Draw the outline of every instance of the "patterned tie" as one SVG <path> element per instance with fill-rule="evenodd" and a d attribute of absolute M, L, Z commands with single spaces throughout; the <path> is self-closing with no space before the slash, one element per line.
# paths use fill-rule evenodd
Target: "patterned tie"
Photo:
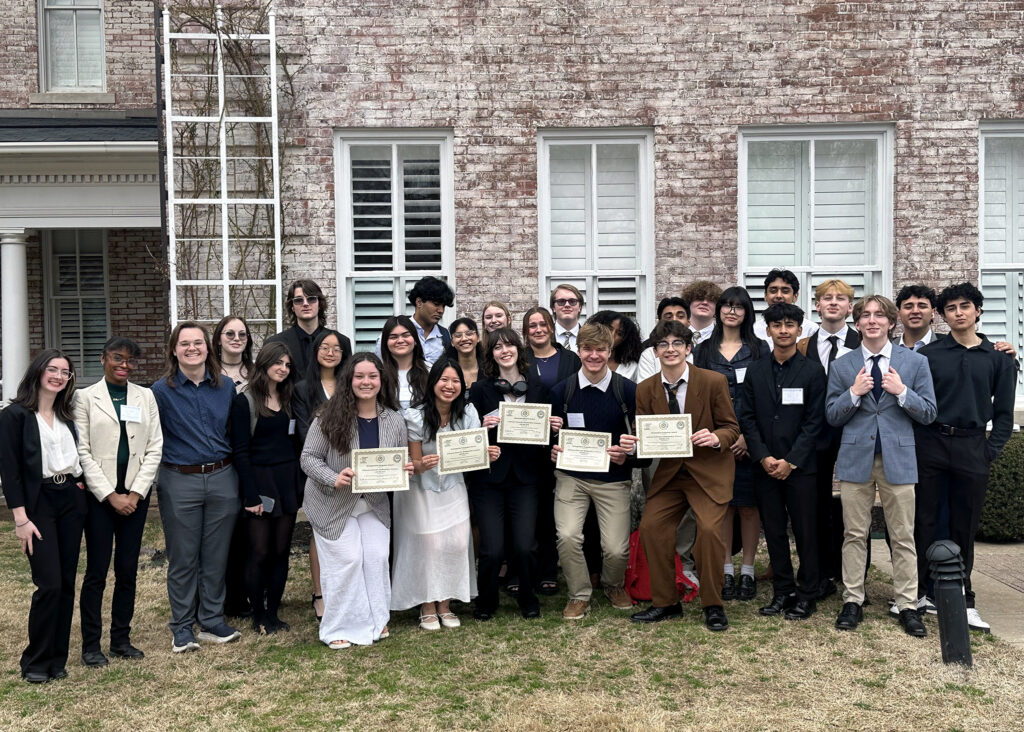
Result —
<path fill-rule="evenodd" d="M 671 414 L 680 414 L 681 412 L 677 396 L 677 391 L 684 382 L 680 380 L 673 385 L 663 384 L 667 393 L 669 412 Z"/>
<path fill-rule="evenodd" d="M 871 356 L 873 363 L 871 368 L 870 375 L 873 380 L 872 394 L 878 403 L 883 393 L 882 384 L 882 374 L 879 364 L 882 354 Z"/>
<path fill-rule="evenodd" d="M 826 368 L 826 374 L 829 371 L 832 363 L 836 358 L 838 354 L 838 335 L 830 335 L 827 339 L 830 343 L 830 350 L 828 356 L 828 360 Z"/>
<path fill-rule="evenodd" d="M 570 342 L 572 334 L 570 331 L 564 331 L 563 335 L 564 339 L 563 345 L 566 349 L 570 349 Z"/>

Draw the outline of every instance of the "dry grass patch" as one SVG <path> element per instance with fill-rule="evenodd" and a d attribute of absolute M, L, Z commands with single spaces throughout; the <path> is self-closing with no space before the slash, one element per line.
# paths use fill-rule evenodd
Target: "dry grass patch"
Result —
<path fill-rule="evenodd" d="M 496 621 L 476 623 L 462 606 L 463 629 L 426 634 L 416 628 L 416 612 L 395 614 L 390 639 L 373 647 L 334 652 L 319 643 L 309 604 L 307 556 L 295 554 L 283 616 L 292 626 L 292 632 L 257 638 L 245 625 L 241 642 L 180 656 L 171 655 L 164 567 L 145 557 L 140 568 L 138 605 L 133 641 L 148 654 L 140 664 L 116 660 L 102 670 L 85 669 L 79 664 L 80 636 L 76 618 L 68 680 L 36 687 L 21 682 L 16 664 L 23 646 L 31 587 L 27 565 L 10 530 L 0 535 L 0 591 L 6 600 L 0 611 L 0 729 L 163 730 L 338 728 L 565 730 L 680 730 L 704 728 L 737 730 L 898 729 L 1024 729 L 1024 653 L 996 638 L 973 636 L 974 670 L 943 666 L 934 618 L 927 621 L 930 634 L 924 641 L 908 638 L 885 613 L 890 588 L 876 576 L 868 589 L 876 604 L 866 609 L 866 622 L 858 632 L 841 633 L 831 628 L 841 601 L 832 597 L 811 621 L 796 623 L 756 616 L 756 608 L 770 590 L 764 585 L 755 603 L 732 603 L 726 608 L 733 627 L 722 635 L 704 631 L 697 608 L 688 606 L 684 620 L 637 628 L 604 601 L 581 623 L 564 623 L 559 617 L 565 596 L 544 599 L 542 620 L 525 622 L 507 597 Z M 149 523 L 144 546 L 163 548 L 158 522 Z"/>

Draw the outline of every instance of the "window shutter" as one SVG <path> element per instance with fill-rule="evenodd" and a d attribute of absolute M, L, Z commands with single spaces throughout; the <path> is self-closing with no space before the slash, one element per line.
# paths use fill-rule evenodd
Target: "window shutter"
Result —
<path fill-rule="evenodd" d="M 595 306 L 591 308 L 591 312 L 596 312 L 600 310 L 613 310 L 629 316 L 636 320 L 638 312 L 638 294 L 640 287 L 637 277 L 615 277 L 605 276 L 597 278 L 597 289 Z"/>
<path fill-rule="evenodd" d="M 368 146 L 351 146 L 352 239 L 353 243 L 353 269 L 358 270 L 388 270 L 394 267 L 392 212 L 391 147 L 378 145 Z"/>
<path fill-rule="evenodd" d="M 352 281 L 354 336 L 354 350 L 359 351 L 372 351 L 385 320 L 395 313 L 395 304 L 401 295 L 396 291 L 396 282 L 393 278 L 385 279 L 356 278 Z"/>
<path fill-rule="evenodd" d="M 590 164 L 590 145 L 551 145 L 549 149 L 551 271 L 587 270 L 587 248 L 590 222 L 587 183 Z"/>
<path fill-rule="evenodd" d="M 874 255 L 872 241 L 875 229 L 874 194 L 876 144 L 873 140 L 828 140 L 815 142 L 814 251 L 813 264 L 818 267 L 853 266 L 874 262 Z"/>
<path fill-rule="evenodd" d="M 403 211 L 403 234 L 405 249 L 405 270 L 442 270 L 440 150 L 438 146 L 400 146 L 403 193 L 402 197 Z"/>
<path fill-rule="evenodd" d="M 639 212 L 638 207 L 638 179 L 639 153 L 637 145 L 598 145 L 596 150 L 597 170 L 596 190 L 597 228 L 596 254 L 598 270 L 632 270 L 638 267 Z"/>
<path fill-rule="evenodd" d="M 791 266 L 803 263 L 801 253 L 807 249 L 806 236 L 809 217 L 807 189 L 809 176 L 807 159 L 808 144 L 804 142 L 751 142 L 748 146 L 747 175 L 747 265 L 753 267 Z"/>
<path fill-rule="evenodd" d="M 51 234 L 51 256 L 52 334 L 55 347 L 66 351 L 74 361 L 80 376 L 90 379 L 100 378 L 103 372 L 99 362 L 103 345 L 109 336 L 105 287 L 105 269 L 101 231 L 61 231 Z"/>
<path fill-rule="evenodd" d="M 990 137 L 985 142 L 984 201 L 982 246 L 984 263 L 989 264 L 1019 263 L 1024 261 L 1024 138 Z"/>

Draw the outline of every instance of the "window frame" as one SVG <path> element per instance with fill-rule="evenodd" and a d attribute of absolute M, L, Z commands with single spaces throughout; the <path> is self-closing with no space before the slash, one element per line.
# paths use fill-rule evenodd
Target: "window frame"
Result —
<path fill-rule="evenodd" d="M 60 6 L 47 7 L 47 0 L 37 0 L 37 11 L 39 79 L 40 92 L 47 94 L 103 93 L 107 92 L 106 73 L 106 33 L 104 0 L 93 0 L 96 7 Z M 88 11 L 97 10 L 100 18 L 100 84 L 95 86 L 55 87 L 51 85 L 51 66 L 49 62 L 49 50 L 47 12 L 55 10 Z"/>
<path fill-rule="evenodd" d="M 881 281 L 880 292 L 887 293 L 892 290 L 893 275 L 894 223 L 895 127 L 887 124 L 840 125 L 778 126 L 752 126 L 739 128 L 737 135 L 737 280 L 742 284 L 750 277 L 765 277 L 773 266 L 747 266 L 749 250 L 747 208 L 749 143 L 754 142 L 810 142 L 808 188 L 811 193 L 808 203 L 810 227 L 808 239 L 812 261 L 814 252 L 814 198 L 815 166 L 814 143 L 820 141 L 875 140 L 877 153 L 875 205 L 877 213 L 875 227 L 877 263 L 860 266 L 817 267 L 812 264 L 784 266 L 800 278 L 801 286 L 797 304 L 814 316 L 812 276 L 823 273 L 840 277 L 848 273 L 860 274 L 877 271 Z M 754 298 L 759 311 L 765 305 Z"/>
<path fill-rule="evenodd" d="M 538 287 L 538 301 L 547 308 L 550 299 L 551 289 L 558 281 L 571 282 L 582 279 L 586 282 L 584 317 L 597 311 L 598 290 L 594 285 L 599 278 L 637 278 L 636 299 L 636 319 L 642 334 L 649 332 L 656 320 L 653 293 L 657 292 L 654 237 L 655 221 L 654 131 L 651 127 L 623 128 L 538 129 L 537 134 Z M 551 243 L 550 146 L 555 145 L 580 145 L 595 146 L 608 143 L 635 144 L 638 150 L 638 205 L 637 268 L 628 270 L 621 269 L 602 271 L 595 266 L 585 270 L 557 272 L 551 268 Z M 594 242 L 588 242 L 588 260 L 595 256 Z"/>
<path fill-rule="evenodd" d="M 412 283 L 424 276 L 435 276 L 445 280 L 456 293 L 455 276 L 454 134 L 452 129 L 410 128 L 405 129 L 355 130 L 336 130 L 334 134 L 336 266 L 337 279 L 338 327 L 352 336 L 354 344 L 357 336 L 355 326 L 354 285 L 356 280 L 363 279 L 383 281 L 392 280 L 394 293 L 402 293 L 403 299 L 395 298 L 393 315 L 408 314 L 409 307 L 404 295 Z M 350 175 L 351 159 L 350 150 L 353 145 L 391 145 L 394 160 L 395 146 L 414 145 L 439 145 L 441 205 L 441 267 L 438 271 L 405 268 L 404 251 L 400 255 L 396 249 L 397 241 L 392 241 L 392 251 L 396 262 L 400 259 L 403 265 L 402 269 L 355 269 L 351 211 L 353 203 Z M 442 322 L 448 322 L 456 307 L 451 307 Z"/>
<path fill-rule="evenodd" d="M 81 309 L 82 294 L 79 290 L 76 296 L 60 295 L 56 293 L 57 287 L 54 268 L 55 258 L 53 250 L 53 230 L 46 230 L 41 233 L 43 261 L 44 330 L 46 346 L 63 350 L 62 345 L 59 341 L 59 323 L 54 305 L 57 300 L 77 300 Z M 105 324 L 108 339 L 112 333 L 110 311 L 110 290 L 108 244 L 108 230 L 102 229 L 100 233 L 100 251 L 103 263 L 103 286 L 102 295 L 105 306 Z M 95 383 L 103 377 L 102 370 L 95 376 L 84 376 L 85 364 L 80 362 L 75 364 L 77 374 L 76 385 L 83 386 Z M 80 229 L 71 229 L 75 234 L 76 259 L 81 257 Z M 76 271 L 80 274 L 80 263 L 76 261 Z M 88 295 L 89 298 L 99 297 L 98 291 L 95 295 Z M 86 358 L 83 350 L 82 357 Z"/>

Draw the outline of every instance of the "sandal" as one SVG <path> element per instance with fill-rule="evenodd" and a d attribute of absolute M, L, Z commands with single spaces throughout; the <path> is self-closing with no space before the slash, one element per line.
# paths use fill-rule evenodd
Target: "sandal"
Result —
<path fill-rule="evenodd" d="M 543 595 L 549 596 L 557 594 L 558 588 L 557 582 L 553 580 L 544 580 L 539 583 L 538 592 Z"/>
<path fill-rule="evenodd" d="M 431 631 L 439 630 L 441 626 L 437 614 L 427 614 L 419 616 L 419 627 L 424 630 Z"/>
<path fill-rule="evenodd" d="M 387 625 L 382 630 L 377 640 L 383 640 L 389 638 L 390 634 Z"/>
<path fill-rule="evenodd" d="M 461 623 L 457 615 L 449 611 L 449 612 L 440 613 L 438 617 L 442 626 L 448 628 L 455 628 L 460 627 Z"/>
<path fill-rule="evenodd" d="M 320 622 L 322 621 L 323 615 L 317 613 L 316 604 L 318 600 L 323 601 L 323 595 L 313 593 L 311 597 L 311 605 L 315 616 L 317 621 Z"/>
<path fill-rule="evenodd" d="M 341 639 L 336 639 L 327 643 L 328 647 L 332 650 L 340 650 L 349 648 L 352 644 L 349 641 Z"/>

